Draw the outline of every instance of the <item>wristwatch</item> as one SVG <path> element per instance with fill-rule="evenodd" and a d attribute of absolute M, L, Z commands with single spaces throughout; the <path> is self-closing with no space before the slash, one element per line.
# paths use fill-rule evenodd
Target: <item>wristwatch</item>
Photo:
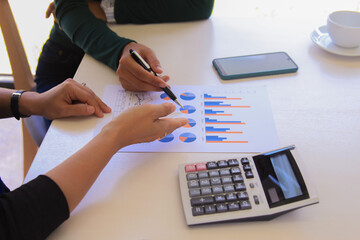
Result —
<path fill-rule="evenodd" d="M 30 117 L 26 115 L 22 115 L 20 112 L 19 114 L 19 100 L 21 96 L 24 92 L 27 92 L 24 90 L 20 90 L 13 93 L 12 92 L 11 101 L 11 110 L 14 117 L 18 120 L 21 118 Z"/>

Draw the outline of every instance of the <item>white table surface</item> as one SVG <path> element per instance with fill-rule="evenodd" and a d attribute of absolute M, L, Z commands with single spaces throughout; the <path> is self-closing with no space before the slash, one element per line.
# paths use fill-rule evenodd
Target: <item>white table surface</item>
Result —
<path fill-rule="evenodd" d="M 188 227 L 184 218 L 178 183 L 178 164 L 185 162 L 216 160 L 237 155 L 222 153 L 118 153 L 113 158 L 70 218 L 51 235 L 49 239 L 222 239 L 230 237 L 234 239 L 341 239 L 355 239 L 360 232 L 358 225 L 360 189 L 358 185 L 360 179 L 360 58 L 337 56 L 324 51 L 310 41 L 310 34 L 315 27 L 325 23 L 324 19 L 310 17 L 299 21 L 297 17 L 272 18 L 212 16 L 209 20 L 187 23 L 112 26 L 119 35 L 134 39 L 152 48 L 157 54 L 165 71 L 171 78 L 171 85 L 208 85 L 267 86 L 279 139 L 282 146 L 295 143 L 317 187 L 320 203 L 294 211 L 270 221 L 217 224 Z M 97 119 L 92 117 L 54 121 L 33 163 L 25 181 L 32 179 L 54 167 L 83 146 L 92 138 Z M 276 51 L 286 51 L 299 66 L 298 73 L 222 82 L 212 67 L 212 58 Z M 84 82 L 101 97 L 105 84 L 119 84 L 117 77 L 112 70 L 86 55 L 75 76 L 76 81 Z"/>

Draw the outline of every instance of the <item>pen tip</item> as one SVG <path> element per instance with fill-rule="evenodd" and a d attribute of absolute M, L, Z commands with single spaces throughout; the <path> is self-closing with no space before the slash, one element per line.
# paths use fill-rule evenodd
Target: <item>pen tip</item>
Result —
<path fill-rule="evenodd" d="M 176 99 L 175 102 L 182 108 L 184 108 L 182 104 Z"/>

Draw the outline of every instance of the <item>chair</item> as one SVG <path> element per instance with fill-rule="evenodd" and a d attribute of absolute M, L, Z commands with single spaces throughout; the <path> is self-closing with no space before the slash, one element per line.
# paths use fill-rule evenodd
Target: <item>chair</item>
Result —
<path fill-rule="evenodd" d="M 34 76 L 31 72 L 27 57 L 25 52 L 17 26 L 9 4 L 8 0 L 0 0 L 0 25 L 9 58 L 12 71 L 15 89 L 34 90 L 35 88 Z M 24 176 L 26 175 L 37 152 L 42 140 L 46 133 L 46 129 L 43 118 L 39 116 L 30 116 L 32 117 L 22 119 L 23 149 L 24 172 Z"/>

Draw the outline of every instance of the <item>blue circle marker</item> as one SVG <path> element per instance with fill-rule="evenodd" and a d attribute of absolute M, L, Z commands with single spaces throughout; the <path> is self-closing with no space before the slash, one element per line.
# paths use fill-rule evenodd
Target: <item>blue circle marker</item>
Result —
<path fill-rule="evenodd" d="M 184 100 L 188 100 L 187 101 L 195 99 L 195 95 L 192 93 L 186 92 L 181 94 L 180 93 L 180 98 Z"/>
<path fill-rule="evenodd" d="M 192 133 L 182 133 L 179 137 L 179 139 L 183 142 L 188 143 L 192 142 L 196 140 L 196 136 Z"/>
<path fill-rule="evenodd" d="M 165 143 L 170 142 L 174 139 L 174 135 L 172 134 L 170 134 L 166 136 L 165 137 L 158 140 L 159 141 Z"/>

